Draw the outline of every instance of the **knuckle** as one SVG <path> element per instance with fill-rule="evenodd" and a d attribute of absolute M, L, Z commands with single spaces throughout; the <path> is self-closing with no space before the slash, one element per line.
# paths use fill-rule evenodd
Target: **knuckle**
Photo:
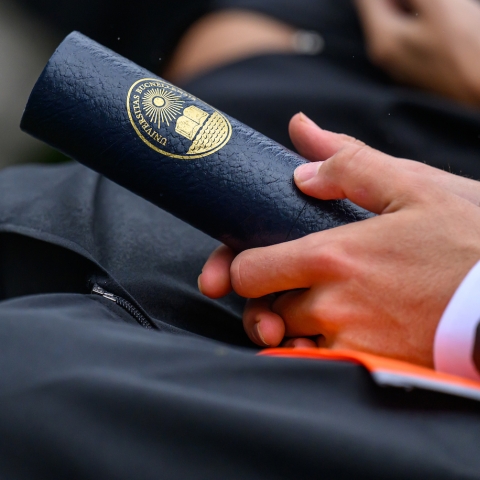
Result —
<path fill-rule="evenodd" d="M 311 303 L 305 310 L 305 316 L 315 323 L 319 323 L 324 324 L 328 321 L 331 311 L 326 303 L 320 299 L 317 299 Z"/>
<path fill-rule="evenodd" d="M 367 147 L 367 145 L 362 141 L 352 137 L 353 141 L 354 144 L 360 147 Z"/>
<path fill-rule="evenodd" d="M 357 319 L 356 313 L 352 306 L 348 304 L 348 300 L 343 291 L 338 291 L 332 290 L 316 299 L 307 307 L 305 315 L 312 322 L 316 323 L 320 332 L 326 337 L 331 339 L 332 336 L 351 329 L 352 325 Z"/>
<path fill-rule="evenodd" d="M 356 138 L 342 133 L 343 134 L 338 134 L 341 140 L 342 140 L 346 143 L 348 143 L 362 146 L 366 146 L 367 145 L 363 142 L 357 139 Z"/>
<path fill-rule="evenodd" d="M 320 278 L 324 277 L 333 278 L 346 278 L 351 270 L 351 262 L 345 246 L 339 240 L 335 244 L 331 243 L 317 248 L 314 252 L 314 258 L 313 260 L 316 271 L 317 269 L 316 275 Z"/>
<path fill-rule="evenodd" d="M 353 168 L 359 168 L 363 169 L 369 166 L 376 161 L 376 155 L 378 152 L 370 147 L 365 145 L 355 145 L 355 149 L 351 153 L 350 163 L 349 165 Z"/>
<path fill-rule="evenodd" d="M 337 331 L 338 326 L 341 322 L 342 318 L 341 308 L 326 295 L 314 299 L 305 309 L 304 315 L 312 323 L 316 324 L 319 332 L 327 338 Z"/>
<path fill-rule="evenodd" d="M 342 175 L 359 166 L 363 165 L 371 159 L 374 150 L 359 141 L 353 142 L 355 143 L 350 144 L 343 148 L 331 159 L 330 166 L 332 172 L 336 175 Z"/>

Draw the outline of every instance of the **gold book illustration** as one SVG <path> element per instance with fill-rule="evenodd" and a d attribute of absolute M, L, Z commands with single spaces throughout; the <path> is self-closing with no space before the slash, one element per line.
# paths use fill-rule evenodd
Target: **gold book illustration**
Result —
<path fill-rule="evenodd" d="M 209 116 L 208 113 L 195 106 L 190 106 L 184 110 L 183 115 L 177 120 L 176 127 L 176 132 L 180 134 L 190 140 L 193 141 L 199 130 L 205 122 Z"/>

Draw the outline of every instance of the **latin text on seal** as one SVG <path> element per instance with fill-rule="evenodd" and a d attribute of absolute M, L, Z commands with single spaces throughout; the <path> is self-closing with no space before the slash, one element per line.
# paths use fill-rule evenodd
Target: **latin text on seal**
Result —
<path fill-rule="evenodd" d="M 166 156 L 179 159 L 195 159 L 208 156 L 216 152 L 225 146 L 231 138 L 232 128 L 228 119 L 221 113 L 189 94 L 163 80 L 146 78 L 135 82 L 129 90 L 127 100 L 127 110 L 130 121 L 139 138 L 152 149 Z"/>

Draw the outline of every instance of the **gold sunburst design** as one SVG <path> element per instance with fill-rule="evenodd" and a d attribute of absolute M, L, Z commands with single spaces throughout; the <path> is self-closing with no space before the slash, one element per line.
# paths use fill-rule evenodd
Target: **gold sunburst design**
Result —
<path fill-rule="evenodd" d="M 129 120 L 138 137 L 150 148 L 166 157 L 184 160 L 190 160 L 199 159 L 211 155 L 225 147 L 232 137 L 232 126 L 227 117 L 207 104 L 202 102 L 192 95 L 161 79 L 149 78 L 144 78 L 134 82 L 130 87 L 127 94 L 126 107 Z"/>
<path fill-rule="evenodd" d="M 150 122 L 156 125 L 160 129 L 161 124 L 165 122 L 168 127 L 171 121 L 175 120 L 181 113 L 184 102 L 176 95 L 174 93 L 163 88 L 154 88 L 147 91 L 144 95 L 142 102 L 145 114 L 149 118 Z"/>

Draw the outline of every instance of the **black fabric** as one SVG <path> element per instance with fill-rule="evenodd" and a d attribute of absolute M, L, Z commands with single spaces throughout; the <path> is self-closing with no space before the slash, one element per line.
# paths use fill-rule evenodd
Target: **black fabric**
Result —
<path fill-rule="evenodd" d="M 344 363 L 256 357 L 255 350 L 232 345 L 250 345 L 239 326 L 243 302 L 234 296 L 220 301 L 206 300 L 196 290 L 196 279 L 205 258 L 217 242 L 79 164 L 50 167 L 26 166 L 3 170 L 0 174 L 0 253 L 0 277 L 6 288 L 0 307 L 0 477 L 16 479 L 70 478 L 261 479 L 317 478 L 422 479 L 480 478 L 480 403 L 442 394 L 377 387 L 362 367 Z M 155 322 L 160 330 L 144 330 L 128 313 L 109 300 L 88 293 L 88 280 L 102 276 L 111 289 L 137 303 Z"/>
<path fill-rule="evenodd" d="M 70 478 L 75 479 L 113 478 L 118 479 L 287 479 L 310 478 L 335 479 L 426 479 L 479 478 L 480 462 L 478 455 L 480 412 L 477 403 L 425 392 L 378 388 L 361 367 L 342 363 L 263 358 L 214 342 L 149 331 L 111 321 L 117 313 L 89 296 L 67 294 L 24 297 L 0 304 L 0 470 L 3 478 L 16 479 Z"/>
<path fill-rule="evenodd" d="M 164 331 L 191 332 L 238 345 L 251 345 L 241 326 L 242 300 L 234 296 L 219 302 L 208 300 L 199 293 L 196 284 L 205 260 L 217 244 L 213 239 L 179 221 L 165 212 L 78 164 L 68 164 L 58 167 L 45 167 L 35 166 L 3 170 L 0 179 L 0 224 L 2 257 L 0 276 L 4 298 L 30 294 L 63 292 L 86 293 L 90 279 L 104 276 L 105 280 L 103 286 L 138 305 Z M 19 239 L 11 235 L 23 235 L 35 240 Z"/>
<path fill-rule="evenodd" d="M 244 479 L 472 479 L 480 478 L 480 410 L 477 402 L 419 390 L 390 389 L 377 387 L 363 368 L 345 363 L 257 357 L 241 327 L 242 300 L 234 296 L 215 302 L 203 298 L 196 289 L 196 276 L 216 242 L 139 198 L 77 164 L 54 167 L 21 167 L 0 171 L 0 477 L 18 479 L 87 478 Z M 301 109 L 327 127 L 353 134 L 390 152 L 407 152 L 409 157 L 435 162 L 476 175 L 476 135 L 480 135 L 477 113 L 411 90 L 394 88 L 363 60 L 349 58 L 349 40 L 344 41 L 337 57 L 326 52 L 321 57 L 265 56 L 230 65 L 189 83 L 187 89 L 287 145 L 286 125 L 289 115 Z M 311 28 L 323 19 L 351 18 L 352 11 L 341 2 L 295 0 L 295 4 L 271 0 L 268 13 L 293 22 L 296 11 L 302 14 L 297 26 Z M 159 330 L 144 331 L 127 312 L 111 301 L 88 293 L 92 278 L 134 303 L 157 324 Z M 312 8 L 330 8 L 315 18 Z M 319 26 L 331 50 L 332 41 Z M 339 37 L 351 30 L 338 28 Z"/>
<path fill-rule="evenodd" d="M 148 69 L 158 72 L 164 68 L 177 42 L 188 27 L 198 18 L 210 10 L 210 0 L 176 0 L 172 1 L 162 0 L 145 0 L 140 3 L 129 0 L 119 2 L 112 0 L 84 0 L 76 2 L 67 2 L 63 0 L 16 0 L 16 3 L 35 15 L 47 25 L 60 40 L 73 30 L 82 31 L 90 37 Z"/>
<path fill-rule="evenodd" d="M 89 293 L 88 279 L 96 273 L 101 276 L 101 270 L 92 262 L 68 249 L 58 247 L 50 243 L 13 233 L 1 233 L 0 238 L 0 264 L 2 265 L 0 283 L 0 300 L 33 294 L 44 293 L 68 293 L 72 292 Z"/>

